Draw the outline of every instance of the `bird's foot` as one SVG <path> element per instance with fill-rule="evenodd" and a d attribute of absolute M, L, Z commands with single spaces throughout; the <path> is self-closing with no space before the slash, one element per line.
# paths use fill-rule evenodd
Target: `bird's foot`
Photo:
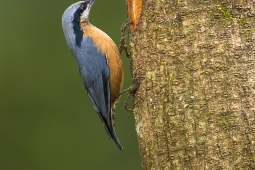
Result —
<path fill-rule="evenodd" d="M 126 110 L 128 111 L 132 111 L 133 109 L 128 108 L 128 105 L 131 94 L 133 96 L 138 88 L 139 88 L 139 84 L 137 83 L 132 83 L 132 85 L 128 88 L 124 90 L 119 93 L 120 95 L 126 93 L 128 93 L 128 95 L 126 99 L 125 100 L 125 104 L 124 105 Z"/>
<path fill-rule="evenodd" d="M 140 69 L 142 68 L 137 68 L 139 69 L 136 69 L 133 73 L 132 85 L 128 88 L 120 92 L 119 95 L 126 93 L 128 93 L 128 95 L 126 99 L 125 98 L 125 103 L 124 105 L 126 110 L 129 111 L 133 111 L 133 109 L 128 108 L 128 107 L 130 96 L 134 96 L 134 95 L 139 87 L 140 86 L 140 82 L 139 79 L 141 78 L 145 78 L 142 76 L 136 76 L 136 72 Z"/>
<path fill-rule="evenodd" d="M 126 30 L 131 22 L 126 22 L 122 24 L 121 29 L 122 34 L 120 42 L 119 51 L 121 55 L 121 53 L 124 49 L 126 56 L 126 57 L 130 58 L 130 52 L 128 50 L 128 46 L 127 48 L 126 42 L 125 40 L 127 36 L 126 34 Z"/>

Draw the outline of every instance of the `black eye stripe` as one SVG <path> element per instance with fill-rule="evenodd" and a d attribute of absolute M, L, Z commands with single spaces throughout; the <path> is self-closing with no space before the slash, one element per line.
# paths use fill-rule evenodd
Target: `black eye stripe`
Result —
<path fill-rule="evenodd" d="M 90 0 L 87 0 L 83 2 L 80 4 L 80 8 L 83 12 L 87 7 L 87 6 L 90 2 Z"/>
<path fill-rule="evenodd" d="M 87 7 L 87 4 L 89 3 L 86 2 L 84 2 L 80 4 L 80 8 L 83 12 Z"/>

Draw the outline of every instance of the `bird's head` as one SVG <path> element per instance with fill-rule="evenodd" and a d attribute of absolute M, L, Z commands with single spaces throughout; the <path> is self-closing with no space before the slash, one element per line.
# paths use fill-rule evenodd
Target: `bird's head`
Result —
<path fill-rule="evenodd" d="M 90 11 L 91 7 L 93 4 L 95 0 L 87 0 L 83 1 L 80 1 L 73 4 L 68 7 L 65 11 L 62 17 L 62 23 L 63 27 L 67 27 L 71 23 L 77 22 L 78 23 L 84 21 L 88 21 Z"/>
<path fill-rule="evenodd" d="M 79 44 L 82 40 L 84 32 L 81 29 L 81 25 L 82 21 L 84 23 L 82 24 L 87 23 L 89 26 L 88 22 L 89 23 L 88 19 L 91 7 L 93 4 L 95 0 L 86 0 L 84 1 L 80 1 L 73 4 L 68 7 L 65 11 L 62 17 L 62 27 L 67 41 L 70 48 L 73 49 L 75 48 L 75 44 Z"/>
<path fill-rule="evenodd" d="M 81 21 L 85 21 L 88 20 L 91 7 L 93 4 L 95 0 L 85 0 L 84 2 L 80 4 L 80 8 L 83 12 L 81 14 L 81 18 L 80 16 Z"/>

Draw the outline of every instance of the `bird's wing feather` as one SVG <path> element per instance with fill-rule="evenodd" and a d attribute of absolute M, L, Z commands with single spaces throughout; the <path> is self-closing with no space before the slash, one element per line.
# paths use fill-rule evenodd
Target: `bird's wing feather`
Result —
<path fill-rule="evenodd" d="M 93 104 L 95 109 L 97 112 L 103 114 L 99 116 L 102 116 L 105 120 L 109 120 L 110 116 L 110 99 L 109 80 L 109 70 L 107 67 L 106 70 L 101 73 L 103 74 L 99 75 L 98 79 L 88 85 L 89 84 L 85 83 L 86 87 L 89 97 Z M 82 76 L 83 82 L 87 80 L 88 79 Z M 82 72 L 81 75 L 83 75 Z M 105 72 L 107 73 L 102 73 Z"/>
<path fill-rule="evenodd" d="M 85 36 L 81 44 L 80 53 L 78 54 L 76 59 L 82 79 L 84 83 L 90 98 L 97 112 L 99 112 L 103 118 L 103 119 L 108 120 L 110 115 L 110 101 L 109 72 L 109 68 L 108 68 L 106 56 L 102 54 L 93 46 L 93 42 L 90 38 L 86 37 Z"/>
<path fill-rule="evenodd" d="M 112 111 L 110 105 L 111 101 L 110 92 L 110 86 L 109 81 L 110 73 L 109 68 L 107 62 L 107 57 L 103 54 L 93 45 L 93 41 L 88 37 L 84 37 L 80 47 L 77 47 L 79 52 L 75 54 L 80 73 L 90 99 L 93 104 L 93 106 L 96 111 L 104 124 L 106 130 L 109 136 L 114 139 L 115 143 L 122 149 L 122 147 L 118 139 L 113 126 L 112 121 Z"/>

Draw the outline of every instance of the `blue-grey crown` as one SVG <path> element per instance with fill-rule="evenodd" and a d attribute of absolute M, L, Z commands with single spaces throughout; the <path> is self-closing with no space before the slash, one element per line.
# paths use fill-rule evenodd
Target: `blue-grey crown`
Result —
<path fill-rule="evenodd" d="M 71 23 L 73 20 L 75 16 L 75 13 L 77 13 L 77 9 L 78 11 L 82 3 L 84 3 L 84 1 L 80 1 L 78 2 L 77 2 L 69 6 L 65 11 L 62 16 L 62 24 L 63 28 L 67 23 L 67 25 Z"/>

